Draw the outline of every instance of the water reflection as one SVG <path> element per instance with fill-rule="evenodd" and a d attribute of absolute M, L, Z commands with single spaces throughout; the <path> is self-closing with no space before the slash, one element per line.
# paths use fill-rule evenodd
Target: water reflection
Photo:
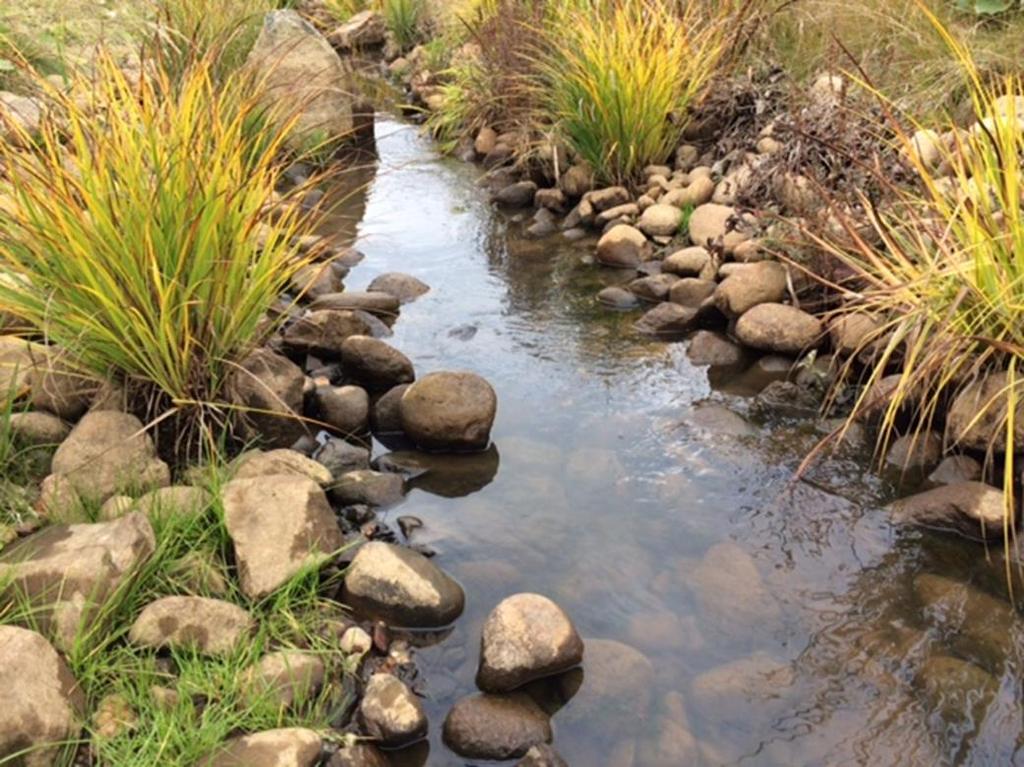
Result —
<path fill-rule="evenodd" d="M 440 725 L 453 702 L 473 691 L 482 621 L 499 599 L 522 590 L 549 594 L 569 611 L 588 642 L 584 670 L 533 691 L 554 713 L 555 745 L 573 767 L 653 767 L 689 764 L 800 765 L 982 765 L 1019 763 L 1021 645 L 1016 614 L 1006 601 L 999 556 L 952 538 L 893 531 L 882 508 L 894 489 L 866 469 L 869 456 L 852 441 L 794 482 L 795 468 L 822 435 L 819 425 L 756 408 L 750 398 L 769 382 L 790 377 L 790 362 L 763 357 L 739 373 L 694 366 L 682 344 L 653 343 L 631 332 L 636 314 L 607 312 L 593 301 L 598 290 L 629 277 L 590 266 L 588 249 L 554 238 L 527 242 L 483 201 L 473 168 L 438 159 L 412 128 L 384 120 L 377 125 L 381 159 L 365 195 L 336 212 L 338 237 L 357 239 L 368 258 L 347 280 L 359 290 L 381 272 L 406 271 L 431 284 L 432 292 L 404 308 L 392 342 L 412 357 L 420 373 L 443 368 L 477 370 L 496 386 L 500 403 L 494 451 L 476 457 L 432 458 L 400 451 L 378 459 L 412 476 L 412 493 L 392 514 L 415 515 L 426 524 L 414 534 L 467 589 L 467 611 L 444 641 L 417 649 L 433 729 L 428 758 L 423 747 L 395 764 L 465 765 L 440 742 Z M 940 575 L 973 590 L 927 599 L 919 576 Z M 980 657 L 976 626 L 989 625 L 1007 639 Z M 1001 604 L 978 617 L 978 593 Z"/>

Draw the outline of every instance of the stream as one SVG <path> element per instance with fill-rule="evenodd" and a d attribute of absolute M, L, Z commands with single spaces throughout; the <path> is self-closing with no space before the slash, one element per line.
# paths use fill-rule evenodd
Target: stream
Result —
<path fill-rule="evenodd" d="M 365 187 L 331 216 L 335 237 L 354 242 L 366 257 L 346 282 L 357 291 L 382 272 L 404 271 L 430 284 L 431 292 L 403 309 L 390 342 L 410 356 L 420 375 L 435 370 L 472 369 L 493 383 L 500 403 L 492 450 L 415 481 L 405 502 L 386 516 L 415 515 L 425 523 L 411 538 L 436 552 L 436 562 L 464 585 L 467 610 L 448 634 L 425 637 L 415 652 L 431 727 L 430 743 L 394 757 L 394 764 L 470 765 L 445 747 L 439 732 L 452 703 L 474 690 L 481 624 L 499 599 L 524 590 L 546 594 L 568 611 L 588 645 L 583 668 L 541 689 L 553 714 L 554 746 L 572 767 L 656 767 L 672 765 L 1021 765 L 1021 644 L 1009 601 L 1002 551 L 936 534 L 895 529 L 881 506 L 896 496 L 895 479 L 871 471 L 871 450 L 852 444 L 821 460 L 799 481 L 795 470 L 823 433 L 813 419 L 757 407 L 756 392 L 787 370 L 765 359 L 731 372 L 692 366 L 683 343 L 651 342 L 632 331 L 637 313 L 617 314 L 596 304 L 597 291 L 631 276 L 591 265 L 592 242 L 525 238 L 522 224 L 492 207 L 477 182 L 482 169 L 441 157 L 415 127 L 381 116 L 376 125 L 379 160 L 373 172 L 353 174 Z"/>

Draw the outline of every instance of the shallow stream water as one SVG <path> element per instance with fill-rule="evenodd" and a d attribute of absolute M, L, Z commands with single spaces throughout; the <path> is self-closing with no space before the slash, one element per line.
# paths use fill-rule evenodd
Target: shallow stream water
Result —
<path fill-rule="evenodd" d="M 436 551 L 436 562 L 465 585 L 468 609 L 448 635 L 415 651 L 431 726 L 430 746 L 395 758 L 395 764 L 470 765 L 442 745 L 440 726 L 451 703 L 473 691 L 481 623 L 500 598 L 523 590 L 547 594 L 567 610 L 588 642 L 583 672 L 548 685 L 557 749 L 572 767 L 656 767 L 672 765 L 1023 765 L 1019 641 L 999 550 L 937 535 L 894 529 L 881 507 L 896 490 L 870 470 L 870 453 L 850 446 L 820 462 L 799 482 L 793 472 L 821 435 L 813 420 L 758 412 L 751 396 L 778 372 L 761 363 L 746 371 L 712 371 L 689 364 L 685 344 L 644 341 L 631 328 L 636 315 L 610 313 L 593 299 L 599 289 L 626 276 L 590 265 L 591 245 L 523 238 L 518 224 L 490 206 L 476 181 L 481 169 L 439 157 L 414 126 L 382 118 L 376 126 L 379 162 L 359 193 L 333 219 L 338 238 L 354 237 L 366 257 L 346 282 L 360 290 L 379 272 L 405 271 L 431 284 L 432 292 L 403 309 L 391 342 L 412 357 L 420 374 L 439 369 L 475 370 L 494 384 L 500 400 L 492 454 L 464 462 L 462 471 L 423 479 L 389 516 L 416 515 L 426 523 L 412 538 Z"/>

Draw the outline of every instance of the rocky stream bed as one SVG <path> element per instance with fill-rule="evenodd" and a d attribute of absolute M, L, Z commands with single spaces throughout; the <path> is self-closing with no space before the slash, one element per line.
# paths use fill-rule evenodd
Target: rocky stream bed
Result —
<path fill-rule="evenodd" d="M 246 685 L 277 695 L 285 709 L 312 688 L 348 685 L 348 706 L 330 734 L 297 727 L 238 735 L 205 764 L 292 767 L 377 765 L 451 767 L 493 761 L 536 767 L 677 767 L 681 765 L 978 765 L 1019 763 L 1022 731 L 1020 630 L 998 536 L 987 545 L 903 522 L 998 529 L 1000 492 L 974 481 L 981 468 L 927 444 L 894 446 L 888 466 L 877 469 L 868 433 L 852 428 L 838 448 L 798 474 L 797 468 L 837 423 L 819 418 L 824 368 L 796 357 L 828 334 L 820 319 L 790 305 L 793 275 L 741 232 L 746 223 L 707 169 L 651 168 L 649 199 L 636 201 L 621 187 L 592 192 L 570 213 L 565 194 L 510 175 L 481 183 L 482 166 L 442 157 L 414 125 L 379 115 L 374 126 L 377 156 L 339 176 L 321 231 L 340 258 L 297 277 L 309 301 L 272 344 L 247 360 L 235 394 L 255 407 L 285 404 L 330 428 L 305 438 L 293 422 L 254 416 L 253 427 L 274 448 L 241 457 L 220 493 L 238 590 L 248 601 L 266 599 L 297 573 L 336 551 L 337 599 L 352 609 L 331 625 L 351 678 L 335 679 L 314 655 L 280 648 L 245 670 Z M 116 391 L 71 392 L 60 372 L 30 373 L 35 412 L 17 416 L 22 438 L 61 443 L 39 502 L 54 515 L 74 493 L 102 502 L 92 523 L 17 530 L 0 557 L 0 572 L 34 597 L 56 588 L 36 632 L 0 627 L 0 682 L 10 695 L 9 714 L 0 714 L 0 742 L 9 751 L 75 735 L 86 712 L 62 659 L 93 598 L 115 591 L 154 550 L 153 515 L 211 503 L 200 487 L 176 484 L 135 417 L 119 411 Z M 254 617 L 237 604 L 190 594 L 167 594 L 137 614 L 125 641 L 157 651 L 186 646 L 216 657 L 252 632 Z M 0 344 L 5 361 L 29 359 L 20 341 Z M 113 492 L 127 470 L 141 498 Z M 475 153 L 486 160 L 501 137 L 484 135 Z M 52 753 L 39 750 L 25 759 L 32 766 L 52 764 Z M 691 208 L 686 243 L 678 243 L 683 208 Z M 831 345 L 842 349 L 845 329 L 832 327 Z"/>

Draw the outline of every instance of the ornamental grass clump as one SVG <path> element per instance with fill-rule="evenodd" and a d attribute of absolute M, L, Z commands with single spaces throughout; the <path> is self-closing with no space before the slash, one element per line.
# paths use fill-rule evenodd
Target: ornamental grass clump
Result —
<path fill-rule="evenodd" d="M 217 85 L 211 59 L 195 60 L 176 81 L 152 62 L 144 63 L 138 81 L 130 81 L 108 55 L 100 55 L 88 80 L 77 81 L 67 96 L 50 88 L 51 116 L 37 136 L 23 135 L 11 144 L 0 143 L 0 271 L 0 309 L 24 321 L 46 339 L 69 350 L 88 372 L 123 383 L 135 397 L 155 404 L 152 412 L 188 412 L 205 425 L 223 424 L 229 414 L 222 409 L 225 383 L 236 364 L 268 331 L 267 311 L 305 260 L 293 242 L 310 224 L 296 205 L 282 204 L 275 190 L 283 174 L 282 145 L 293 121 L 270 121 L 247 82 L 235 75 Z M 17 144 L 34 146 L 34 152 L 18 151 Z"/>
<path fill-rule="evenodd" d="M 709 7 L 694 0 L 680 3 L 663 0 L 625 0 L 615 3 L 577 0 L 563 3 L 556 21 L 547 26 L 553 41 L 541 65 L 542 113 L 553 121 L 558 134 L 579 157 L 589 163 L 602 181 L 620 183 L 635 179 L 646 165 L 665 162 L 677 145 L 688 110 L 701 97 L 722 62 L 736 9 L 728 2 Z"/>
<path fill-rule="evenodd" d="M 843 237 L 812 234 L 814 242 L 848 269 L 850 278 L 834 285 L 845 300 L 844 312 L 854 311 L 874 323 L 845 367 L 843 380 L 859 379 L 865 385 L 855 403 L 851 419 L 878 413 L 880 454 L 902 429 L 918 435 L 941 424 L 958 395 L 995 373 L 1006 377 L 978 401 L 967 422 L 946 430 L 947 447 L 964 443 L 964 432 L 986 431 L 989 466 L 1002 471 L 1006 502 L 1006 535 L 1012 531 L 1016 459 L 1024 423 L 1020 423 L 1024 374 L 1024 81 L 1012 75 L 992 82 L 981 77 L 969 51 L 922 5 L 921 9 L 942 34 L 965 74 L 974 121 L 964 129 L 951 122 L 943 135 L 916 125 L 905 131 L 893 113 L 888 112 L 903 152 L 919 181 L 910 187 L 888 186 L 891 202 L 878 208 L 861 196 L 868 227 L 861 216 L 837 214 Z M 887 395 L 881 402 L 876 395 L 883 387 Z M 891 373 L 899 376 L 877 387 Z"/>
<path fill-rule="evenodd" d="M 221 72 L 231 71 L 241 65 L 257 37 L 264 15 L 277 5 L 272 0 L 159 0 L 158 32 L 164 57 L 178 62 L 182 67 L 194 56 L 207 56 L 216 52 L 216 68 Z"/>

